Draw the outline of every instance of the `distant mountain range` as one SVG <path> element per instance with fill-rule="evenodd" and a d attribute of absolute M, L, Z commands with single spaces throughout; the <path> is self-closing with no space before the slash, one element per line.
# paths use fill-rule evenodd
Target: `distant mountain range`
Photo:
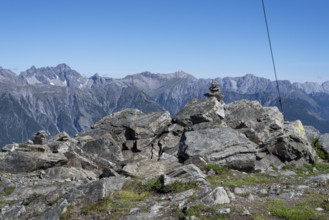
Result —
<path fill-rule="evenodd" d="M 87 129 L 96 121 L 108 114 L 127 108 L 136 108 L 145 112 L 160 111 L 168 110 L 171 114 L 175 114 L 188 102 L 194 98 L 202 98 L 207 91 L 212 79 L 198 79 L 184 72 L 177 72 L 170 74 L 157 74 L 146 72 L 127 76 L 121 79 L 103 77 L 96 74 L 90 77 L 85 77 L 65 64 L 61 64 L 55 67 L 36 68 L 34 66 L 18 75 L 7 69 L 0 68 L 0 148 L 6 143 L 27 141 L 37 130 L 44 129 L 52 135 L 64 130 L 71 135 Z M 323 133 L 329 132 L 329 81 L 320 84 L 311 82 L 301 83 L 292 83 L 288 81 L 279 81 L 286 120 L 300 119 L 304 125 L 312 125 Z M 215 79 L 219 84 L 224 95 L 224 101 L 228 103 L 240 99 L 248 99 L 257 100 L 266 106 L 278 106 L 278 99 L 276 83 L 267 79 L 258 77 L 249 74 L 242 77 L 228 77 Z"/>

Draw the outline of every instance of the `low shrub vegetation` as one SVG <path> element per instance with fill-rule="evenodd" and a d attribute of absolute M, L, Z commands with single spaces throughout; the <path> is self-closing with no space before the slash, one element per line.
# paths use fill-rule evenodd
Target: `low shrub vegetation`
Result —
<path fill-rule="evenodd" d="M 154 193 L 176 193 L 185 191 L 191 189 L 196 189 L 199 187 L 197 183 L 192 181 L 188 182 L 184 182 L 176 181 L 168 185 L 164 186 L 161 183 L 160 179 L 158 178 L 154 178 L 143 183 L 141 180 L 136 180 L 127 181 L 122 189 L 127 190 L 131 190 L 135 192 L 140 194 L 145 192 Z"/>
<path fill-rule="evenodd" d="M 221 207 L 221 205 L 207 206 L 200 204 L 198 205 L 192 206 L 183 210 L 183 213 L 185 217 L 195 216 L 196 217 L 201 220 L 209 220 L 226 219 L 230 219 L 230 215 L 228 214 L 222 214 L 218 213 L 218 211 Z M 227 204 L 224 208 L 228 208 Z"/>
<path fill-rule="evenodd" d="M 293 205 L 289 205 L 282 201 L 272 201 L 267 204 L 268 210 L 271 214 L 273 216 L 277 217 L 281 219 L 298 220 L 300 220 L 321 219 L 321 214 L 315 211 L 315 209 L 309 202 L 305 202 Z"/>
<path fill-rule="evenodd" d="M 10 186 L 6 188 L 3 193 L 6 197 L 7 196 L 11 195 L 14 191 L 16 187 L 14 186 Z"/>
<path fill-rule="evenodd" d="M 67 206 L 65 211 L 60 215 L 60 220 L 68 220 L 72 219 L 71 216 L 72 218 L 72 213 L 73 207 L 71 204 Z"/>
<path fill-rule="evenodd" d="M 316 139 L 313 139 L 312 143 L 312 147 L 313 147 L 317 154 L 321 159 L 326 160 L 328 161 L 329 159 L 329 154 L 322 149 L 319 145 L 318 143 L 319 139 L 318 138 L 314 138 Z"/>
<path fill-rule="evenodd" d="M 23 201 L 23 205 L 27 206 L 32 203 L 32 202 L 37 200 L 41 198 L 42 195 L 40 194 L 34 193 L 32 194 L 27 198 Z"/>
<path fill-rule="evenodd" d="M 263 174 L 253 173 L 255 174 L 250 174 L 242 177 L 240 176 L 232 177 L 228 178 L 224 178 L 221 176 L 214 175 L 212 176 L 207 176 L 207 179 L 212 186 L 215 187 L 221 186 L 232 187 L 238 187 L 246 185 L 266 184 L 273 183 L 277 181 L 277 179 L 273 177 Z"/>
<path fill-rule="evenodd" d="M 115 191 L 113 197 L 113 199 L 117 200 L 128 201 L 134 202 L 135 201 L 142 201 L 150 197 L 148 192 L 144 192 L 139 194 L 134 192 L 135 191 L 129 190 L 121 190 L 119 191 Z"/>
<path fill-rule="evenodd" d="M 207 164 L 204 168 L 205 171 L 207 172 L 211 170 L 213 170 L 214 171 L 216 175 L 220 175 L 227 174 L 230 172 L 230 169 L 227 168 L 219 165 L 217 164 Z"/>

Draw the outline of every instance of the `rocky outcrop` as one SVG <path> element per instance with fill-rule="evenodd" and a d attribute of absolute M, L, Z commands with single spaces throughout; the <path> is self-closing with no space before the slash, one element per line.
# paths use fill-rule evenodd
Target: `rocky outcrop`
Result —
<path fill-rule="evenodd" d="M 220 122 L 225 116 L 225 114 L 223 106 L 215 97 L 213 97 L 209 99 L 197 100 L 193 100 L 186 105 L 182 110 L 178 112 L 174 119 L 175 122 L 184 126 L 188 126 L 191 127 L 191 126 L 205 122 L 215 122 L 220 123 Z"/>
<path fill-rule="evenodd" d="M 272 183 L 277 177 L 298 175 L 293 171 L 280 170 L 284 167 L 309 167 L 316 155 L 309 142 L 304 127 L 300 121 L 284 122 L 282 114 L 275 108 L 263 107 L 257 102 L 245 100 L 225 105 L 215 97 L 192 101 L 172 119 L 168 112 L 145 113 L 135 109 L 128 109 L 109 115 L 92 125 L 91 129 L 72 137 L 63 132 L 47 141 L 45 133 L 40 131 L 27 143 L 6 145 L 0 154 L 0 197 L 1 219 L 59 219 L 66 215 L 73 219 L 96 219 L 105 217 L 112 219 L 181 219 L 175 213 L 189 217 L 195 207 L 208 207 L 200 209 L 208 214 L 229 213 L 224 204 L 233 205 L 242 201 L 243 206 L 236 210 L 245 210 L 238 216 L 230 216 L 234 219 L 251 214 L 244 206 L 252 201 L 263 202 L 261 198 L 272 199 L 280 199 L 302 194 L 303 186 L 293 190 L 285 189 Z M 217 204 L 223 205 L 223 210 L 205 211 Z M 326 135 L 320 137 L 319 143 L 325 147 Z M 317 179 L 310 179 L 304 184 L 317 184 Z M 254 180 L 258 186 L 248 187 Z M 320 172 L 314 168 L 306 172 Z M 247 187 L 240 185 L 245 179 Z"/>
<path fill-rule="evenodd" d="M 246 135 L 248 139 L 257 144 L 257 169 L 268 169 L 270 166 L 281 167 L 286 163 L 293 162 L 299 163 L 302 159 L 305 163 L 312 162 L 316 155 L 309 142 L 308 142 L 304 128 L 300 121 L 290 122 L 285 123 L 281 112 L 275 107 L 262 107 L 258 101 L 241 100 L 229 104 L 225 106 L 226 114 L 225 120 L 229 126 Z"/>
<path fill-rule="evenodd" d="M 275 107 L 262 107 L 259 102 L 255 101 L 245 100 L 241 100 L 229 104 L 225 106 L 225 110 L 226 116 L 225 120 L 229 126 L 240 131 L 240 132 L 245 134 L 252 141 L 257 144 L 261 144 L 267 141 L 267 139 L 271 137 L 284 128 L 284 119 L 282 113 Z"/>

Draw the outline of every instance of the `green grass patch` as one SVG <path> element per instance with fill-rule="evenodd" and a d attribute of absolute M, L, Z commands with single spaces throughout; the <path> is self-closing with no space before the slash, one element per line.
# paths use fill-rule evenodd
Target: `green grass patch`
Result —
<path fill-rule="evenodd" d="M 302 220 L 319 219 L 322 215 L 314 210 L 316 209 L 308 203 L 310 202 L 304 202 L 299 204 L 293 205 L 289 205 L 282 201 L 272 201 L 267 204 L 268 210 L 271 214 L 271 215 L 282 219 L 293 220 Z"/>
<path fill-rule="evenodd" d="M 89 204 L 84 206 L 81 210 L 82 214 L 87 215 L 93 213 L 97 213 L 97 214 L 106 212 L 110 212 L 111 214 L 111 219 L 122 219 L 123 216 L 127 215 L 134 206 L 134 204 L 132 201 L 128 201 L 124 199 L 112 199 L 108 197 L 107 197 L 94 204 Z"/>
<path fill-rule="evenodd" d="M 283 167 L 282 169 L 295 171 L 298 176 L 305 177 L 318 174 L 321 173 L 329 173 L 329 164 L 327 163 L 323 163 L 315 162 L 312 164 L 304 164 L 304 165 L 300 167 L 296 167 L 295 164 L 290 164 Z"/>
<path fill-rule="evenodd" d="M 8 187 L 4 190 L 3 195 L 8 196 L 12 194 L 16 188 L 15 186 L 10 186 Z"/>
<path fill-rule="evenodd" d="M 4 159 L 8 154 L 8 152 L 0 152 L 0 159 Z"/>
<path fill-rule="evenodd" d="M 70 220 L 72 215 L 73 207 L 71 204 L 67 206 L 65 211 L 60 215 L 60 220 Z"/>
<path fill-rule="evenodd" d="M 226 219 L 230 219 L 230 214 L 222 214 L 218 213 L 218 210 L 223 206 L 218 205 L 210 206 L 206 206 L 202 204 L 198 204 L 198 205 L 193 206 L 186 208 L 188 209 L 183 210 L 183 213 L 185 217 L 196 216 L 198 219 L 203 220 L 209 220 Z M 224 208 L 228 208 L 227 204 Z M 231 207 L 231 211 L 235 212 L 233 211 Z"/>
<path fill-rule="evenodd" d="M 34 193 L 32 194 L 27 198 L 25 200 L 24 198 L 23 205 L 27 206 L 32 203 L 32 202 L 37 200 L 41 198 L 40 197 L 43 195 L 41 194 Z"/>
<path fill-rule="evenodd" d="M 221 175 L 228 174 L 230 171 L 231 170 L 227 168 L 219 165 L 217 164 L 207 164 L 204 168 L 205 171 L 207 172 L 211 170 L 213 170 L 214 171 L 216 175 Z"/>
<path fill-rule="evenodd" d="M 179 181 L 176 181 L 168 185 L 164 186 L 161 183 L 160 178 L 156 178 L 143 182 L 140 180 L 134 179 L 126 182 L 123 188 L 123 190 L 130 190 L 135 192 L 136 193 L 140 194 L 145 192 L 156 193 L 177 193 L 185 191 L 191 189 L 196 189 L 200 186 L 197 183 L 192 181 L 190 182 L 183 183 Z"/>
<path fill-rule="evenodd" d="M 215 187 L 221 186 L 232 187 L 238 187 L 246 185 L 266 184 L 277 182 L 277 178 L 273 177 L 263 174 L 253 173 L 255 174 L 251 174 L 244 176 L 235 176 L 228 178 L 224 178 L 221 176 L 217 176 L 215 175 L 211 176 L 207 176 L 207 179 L 212 186 Z"/>
<path fill-rule="evenodd" d="M 83 209 L 81 210 L 84 215 L 87 215 L 92 212 L 102 212 L 109 211 L 113 206 L 113 201 L 108 197 L 107 197 L 103 199 L 94 204 L 88 204 L 81 208 Z"/>
<path fill-rule="evenodd" d="M 135 191 L 129 190 L 122 190 L 118 191 L 115 191 L 113 197 L 115 200 L 130 201 L 132 202 L 137 201 L 142 201 L 148 198 L 150 194 L 148 192 L 144 192 L 139 194 L 134 192 Z"/>
<path fill-rule="evenodd" d="M 5 199 L 1 198 L 0 199 L 0 206 L 3 206 L 8 204 L 8 203 Z"/>
<path fill-rule="evenodd" d="M 129 213 L 132 208 L 135 207 L 135 203 L 141 201 L 148 199 L 150 195 L 151 194 L 147 192 L 137 193 L 131 190 L 117 190 L 119 191 L 115 191 L 112 198 L 107 197 L 94 204 L 89 204 L 82 207 L 81 212 L 85 215 L 87 215 L 91 213 L 95 213 L 110 212 L 111 214 L 111 218 L 116 219 L 118 219 L 125 215 Z"/>

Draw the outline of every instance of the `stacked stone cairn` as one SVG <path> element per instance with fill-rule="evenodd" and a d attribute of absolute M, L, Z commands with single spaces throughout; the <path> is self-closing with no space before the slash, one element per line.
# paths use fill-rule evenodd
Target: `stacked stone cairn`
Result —
<path fill-rule="evenodd" d="M 209 97 L 216 97 L 218 101 L 222 101 L 223 99 L 223 95 L 222 95 L 220 90 L 218 86 L 218 83 L 214 80 L 212 80 L 211 85 L 209 88 L 209 92 L 204 94 L 204 96 Z"/>
<path fill-rule="evenodd" d="M 46 132 L 47 131 L 41 130 L 37 132 L 36 132 L 34 137 L 32 141 L 33 141 L 33 144 L 38 144 L 42 145 L 47 143 L 47 136 L 48 136 Z"/>

